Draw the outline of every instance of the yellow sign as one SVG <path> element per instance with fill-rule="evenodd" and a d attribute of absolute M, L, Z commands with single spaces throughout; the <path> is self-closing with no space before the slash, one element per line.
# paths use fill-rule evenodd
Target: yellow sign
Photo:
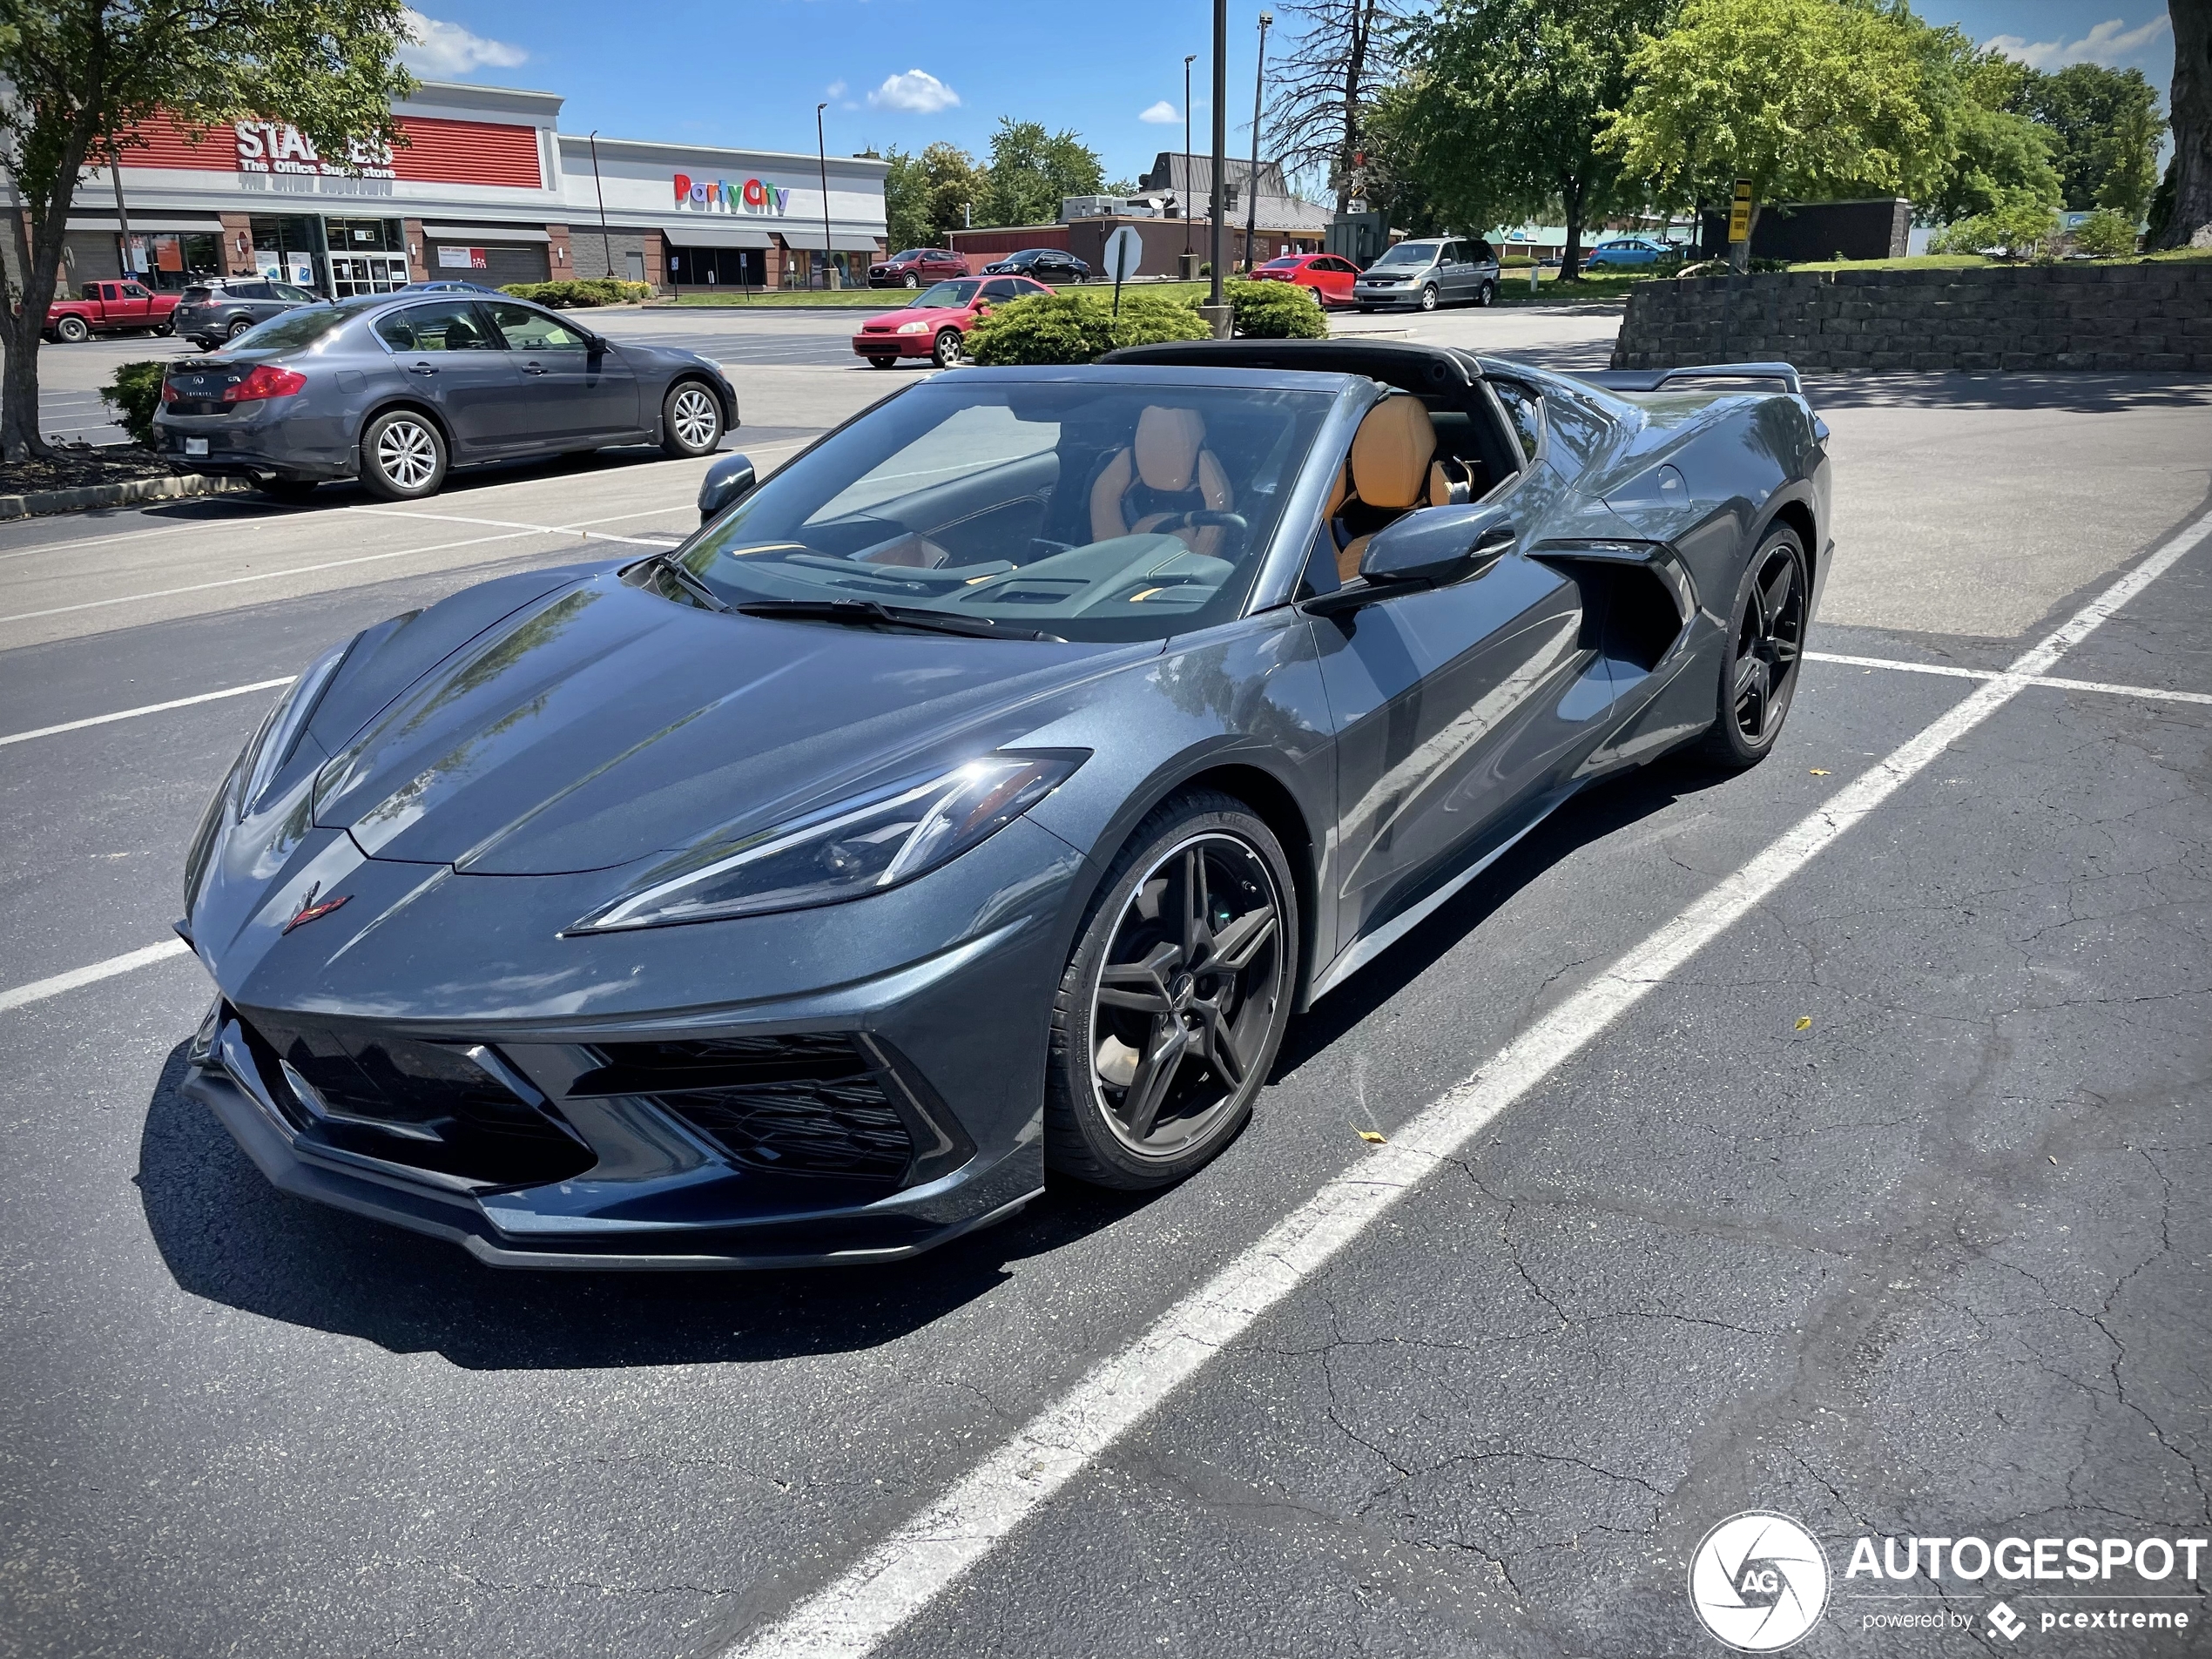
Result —
<path fill-rule="evenodd" d="M 1731 244 L 1749 241 L 1752 204 L 1752 187 L 1749 180 L 1738 180 L 1735 184 L 1730 217 L 1728 239 Z"/>

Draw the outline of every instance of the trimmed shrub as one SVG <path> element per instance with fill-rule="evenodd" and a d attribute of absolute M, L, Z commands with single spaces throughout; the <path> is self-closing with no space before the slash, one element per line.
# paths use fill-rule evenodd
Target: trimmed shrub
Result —
<path fill-rule="evenodd" d="M 2100 259 L 2126 258 L 2137 253 L 2137 234 L 2134 224 L 2120 212 L 2108 208 L 2095 211 L 2073 230 L 2072 239 L 2076 251 Z"/>
<path fill-rule="evenodd" d="M 651 300 L 656 292 L 650 284 L 609 278 L 568 279 L 542 283 L 505 284 L 501 292 L 556 308 L 592 307 Z"/>
<path fill-rule="evenodd" d="M 1132 293 L 1124 288 L 1119 318 L 1114 316 L 1109 295 L 1092 290 L 1030 297 L 999 306 L 968 329 L 966 349 L 974 361 L 988 367 L 1088 363 L 1116 347 L 1211 338 L 1211 330 L 1190 302 L 1168 296 Z"/>
<path fill-rule="evenodd" d="M 1293 284 L 1272 281 L 1233 281 L 1225 285 L 1225 295 L 1232 309 L 1235 334 L 1248 338 L 1287 339 L 1327 338 L 1328 327 L 1318 300 L 1310 289 Z"/>
<path fill-rule="evenodd" d="M 2010 260 L 2027 259 L 2047 253 L 2059 228 L 2060 219 L 2057 208 L 2020 195 L 1986 213 L 1956 221 L 1930 238 L 1929 252 L 1936 253 L 1995 253 L 1997 257 Z"/>
<path fill-rule="evenodd" d="M 151 448 L 154 441 L 152 421 L 159 407 L 161 389 L 167 363 L 158 361 L 140 361 L 118 365 L 109 384 L 99 391 L 100 399 L 118 412 L 118 420 L 136 443 Z"/>

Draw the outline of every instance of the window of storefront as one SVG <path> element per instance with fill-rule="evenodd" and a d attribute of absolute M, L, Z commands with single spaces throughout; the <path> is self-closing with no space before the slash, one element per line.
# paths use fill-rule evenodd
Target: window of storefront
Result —
<path fill-rule="evenodd" d="M 327 293 L 323 267 L 326 253 L 323 220 L 314 216 L 256 216 L 250 219 L 254 272 L 264 277 L 285 281 Z"/>
<path fill-rule="evenodd" d="M 220 236 L 212 233 L 152 233 L 133 235 L 130 269 L 149 286 L 158 290 L 174 291 L 193 282 L 222 273 Z"/>
<path fill-rule="evenodd" d="M 671 246 L 669 251 L 668 280 L 673 287 L 760 287 L 766 283 L 766 250 L 752 248 L 680 246 Z M 642 272 L 642 255 L 637 262 Z"/>
<path fill-rule="evenodd" d="M 401 219 L 334 218 L 326 221 L 330 280 L 334 298 L 343 299 L 359 294 L 388 293 L 406 286 L 410 279 Z"/>

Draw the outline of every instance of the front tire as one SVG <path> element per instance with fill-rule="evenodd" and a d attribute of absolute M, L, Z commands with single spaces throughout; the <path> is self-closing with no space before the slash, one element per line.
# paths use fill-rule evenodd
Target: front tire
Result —
<path fill-rule="evenodd" d="M 936 335 L 932 354 L 933 361 L 939 369 L 956 367 L 963 356 L 963 344 L 959 330 L 946 327 Z"/>
<path fill-rule="evenodd" d="M 917 289 L 920 286 L 918 274 L 910 272 L 905 274 L 902 280 L 901 286 L 909 290 Z"/>
<path fill-rule="evenodd" d="M 83 319 L 74 316 L 64 316 L 57 323 L 55 332 L 60 342 L 76 344 L 84 342 L 90 338 L 91 329 Z"/>
<path fill-rule="evenodd" d="M 152 326 L 150 332 L 152 336 L 158 338 L 166 338 L 172 336 L 174 332 L 173 325 L 169 323 L 162 323 Z"/>
<path fill-rule="evenodd" d="M 1044 1118 L 1045 1155 L 1049 1168 L 1094 1184 L 1131 1190 L 1162 1187 L 1184 1179 L 1217 1155 L 1241 1130 L 1277 1056 L 1294 1003 L 1301 935 L 1294 880 L 1279 841 L 1244 802 L 1212 791 L 1195 791 L 1167 800 L 1146 817 L 1109 868 L 1067 964 L 1053 1011 Z"/>
<path fill-rule="evenodd" d="M 898 360 L 890 356 L 876 355 L 867 359 L 870 367 L 876 369 L 890 369 Z"/>
<path fill-rule="evenodd" d="M 1419 308 L 1424 312 L 1434 312 L 1439 307 L 1439 291 L 1433 284 L 1424 287 L 1419 299 Z"/>
<path fill-rule="evenodd" d="M 448 452 L 442 435 L 428 416 L 407 408 L 380 415 L 365 429 L 361 445 L 360 478 L 370 493 L 382 499 L 395 501 L 420 499 L 436 494 L 448 468 Z"/>
<path fill-rule="evenodd" d="M 691 458 L 711 453 L 718 445 L 722 436 L 722 415 L 719 404 L 711 391 L 696 381 L 684 381 L 671 388 L 663 403 L 661 447 L 665 454 L 674 458 Z"/>
<path fill-rule="evenodd" d="M 1798 536 L 1787 527 L 1777 527 L 1768 533 L 1741 578 L 1731 613 L 1730 647 L 1722 664 L 1716 691 L 1716 721 L 1701 745 L 1708 760 L 1731 770 L 1746 770 L 1764 759 L 1776 745 L 1793 701 L 1809 617 L 1810 586 L 1807 559 Z"/>

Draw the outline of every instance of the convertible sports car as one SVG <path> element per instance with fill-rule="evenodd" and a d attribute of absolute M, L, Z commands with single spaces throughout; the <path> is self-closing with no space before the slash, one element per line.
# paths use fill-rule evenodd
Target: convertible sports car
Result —
<path fill-rule="evenodd" d="M 1042 1191 L 1046 1169 L 1122 1188 L 1171 1183 L 1212 1157 L 1244 1124 L 1291 1018 L 1438 907 L 1581 787 L 1692 743 L 1726 767 L 1757 763 L 1783 729 L 1829 550 L 1826 434 L 1783 365 L 1583 380 L 1407 342 L 1206 341 L 1129 350 L 1088 367 L 951 371 L 885 400 L 765 479 L 732 455 L 708 479 L 709 523 L 670 552 L 501 577 L 365 631 L 320 658 L 281 697 L 221 786 L 188 855 L 185 934 L 219 988 L 190 1051 L 188 1084 L 280 1188 L 461 1243 L 485 1263 L 546 1267 L 784 1265 L 896 1258 L 1010 1213 Z"/>

